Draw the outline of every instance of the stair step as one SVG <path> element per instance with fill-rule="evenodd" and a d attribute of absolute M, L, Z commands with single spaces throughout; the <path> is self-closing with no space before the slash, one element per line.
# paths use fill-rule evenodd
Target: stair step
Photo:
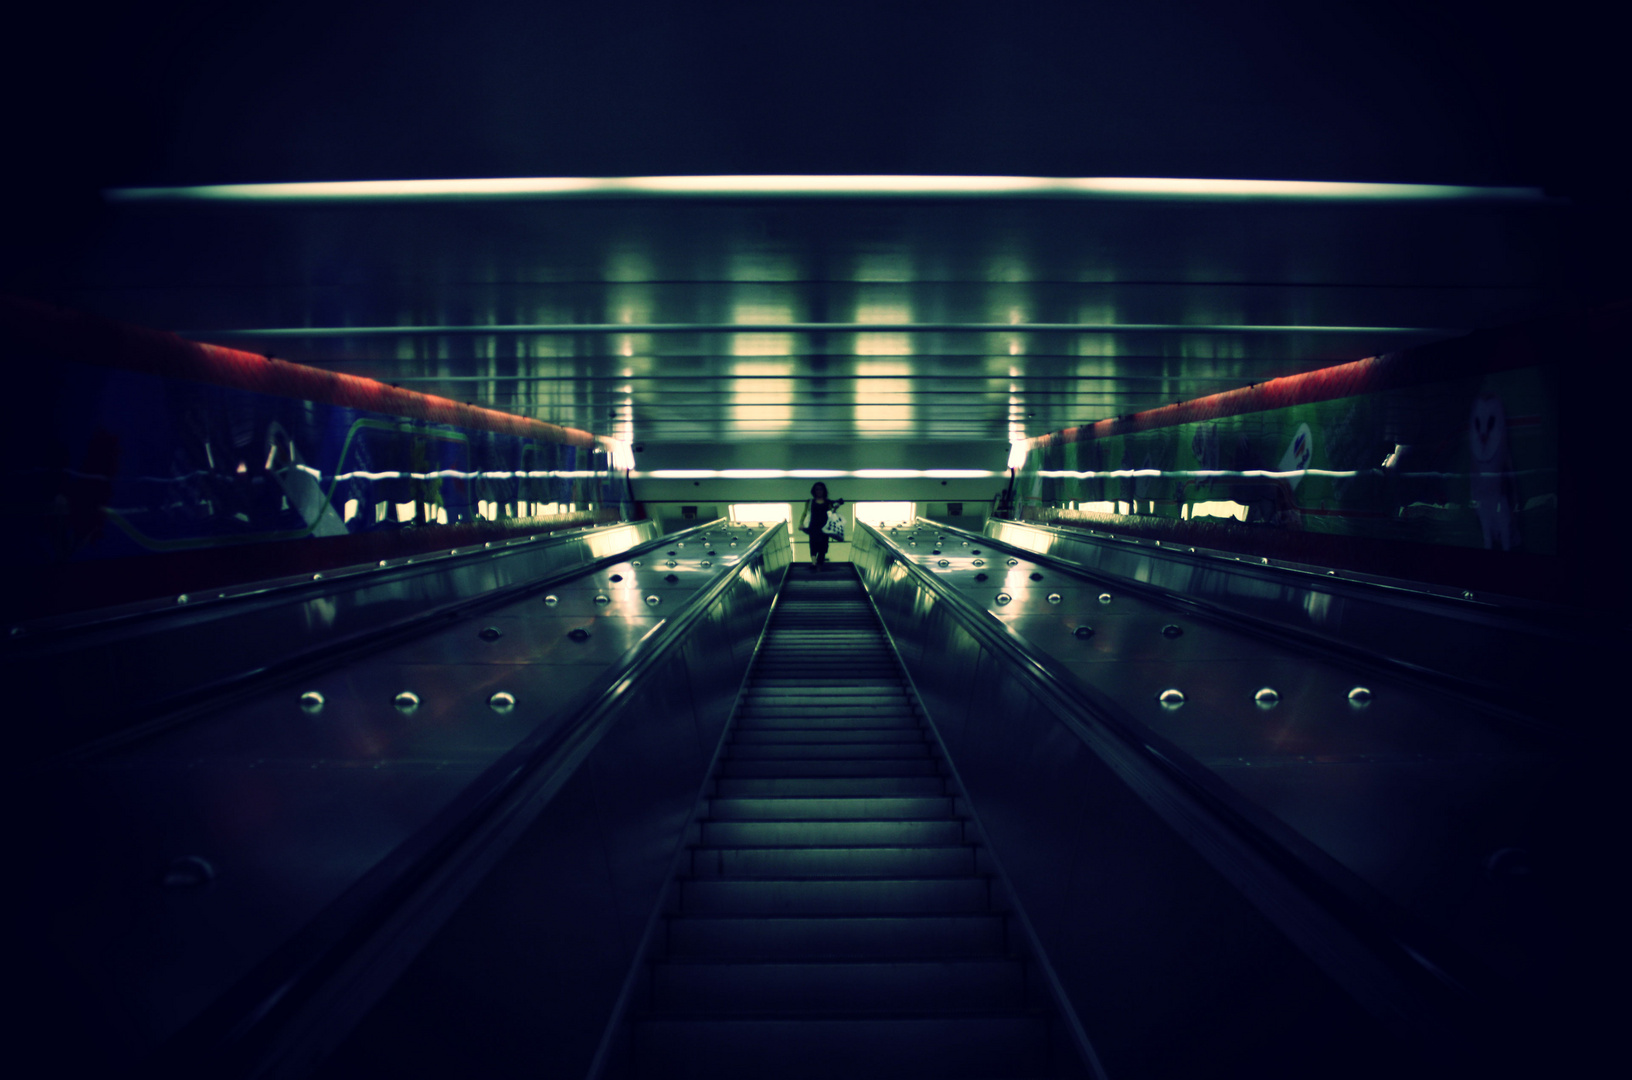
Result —
<path fill-rule="evenodd" d="M 719 763 L 720 778 L 765 777 L 787 778 L 804 777 L 914 777 L 939 775 L 939 763 L 934 759 L 922 756 L 914 759 L 896 759 L 802 760 L 798 759 L 768 760 L 726 758 Z"/>
<path fill-rule="evenodd" d="M 859 717 L 842 714 L 823 714 L 818 712 L 795 716 L 740 716 L 737 721 L 741 727 L 770 728 L 845 728 L 849 727 L 884 728 L 909 728 L 917 731 L 919 724 L 916 714 L 893 714 L 876 717 Z"/>
<path fill-rule="evenodd" d="M 668 921 L 667 938 L 668 956 L 782 960 L 995 957 L 1006 955 L 1005 918 L 991 912 L 890 916 L 675 916 Z"/>
<path fill-rule="evenodd" d="M 948 878 L 872 879 L 688 879 L 682 882 L 679 895 L 680 912 L 687 914 L 733 915 L 800 915 L 823 914 L 862 915 L 870 914 L 901 915 L 920 913 L 986 913 L 990 903 L 989 880 L 967 875 Z"/>
<path fill-rule="evenodd" d="M 709 800 L 705 808 L 706 818 L 713 820 L 762 820 L 766 821 L 924 819 L 948 817 L 958 812 L 957 799 L 943 794 L 925 796 L 749 797 L 717 796 Z"/>
<path fill-rule="evenodd" d="M 859 821 L 852 820 L 783 822 L 710 821 L 702 824 L 701 845 L 705 847 L 815 845 L 819 846 L 906 845 L 957 845 L 970 843 L 969 828 L 964 821 L 950 819 L 909 821 L 889 820 Z"/>
<path fill-rule="evenodd" d="M 694 877 L 887 877 L 946 876 L 977 873 L 976 849 L 966 844 L 928 846 L 763 847 L 699 847 L 692 850 L 691 872 Z"/>
<path fill-rule="evenodd" d="M 746 728 L 740 727 L 733 733 L 732 744 L 736 746 L 753 745 L 805 745 L 827 743 L 876 743 L 880 744 L 897 743 L 922 744 L 923 735 L 915 730 L 901 727 L 889 728 L 800 728 L 782 727 L 764 728 L 758 727 Z"/>
<path fill-rule="evenodd" d="M 738 796 L 891 797 L 946 794 L 946 782 L 942 776 L 875 777 L 735 777 L 726 776 L 715 779 L 715 794 L 719 796 Z"/>
<path fill-rule="evenodd" d="M 922 742 L 847 742 L 843 743 L 732 743 L 726 749 L 725 758 L 733 760 L 785 761 L 798 760 L 808 761 L 825 760 L 912 760 L 929 758 L 929 746 Z"/>
<path fill-rule="evenodd" d="M 1040 1014 L 985 1016 L 918 1016 L 797 1019 L 773 1017 L 694 1020 L 647 1018 L 637 1022 L 634 1034 L 634 1061 L 641 1076 L 716 1078 L 720 1080 L 814 1080 L 919 1077 L 973 1078 L 1045 1069 L 1048 1025 Z"/>
<path fill-rule="evenodd" d="M 822 718 L 827 717 L 842 718 L 852 722 L 872 717 L 884 718 L 894 721 L 904 717 L 916 723 L 916 714 L 909 704 L 899 700 L 895 701 L 854 703 L 848 702 L 831 702 L 825 701 L 778 704 L 753 703 L 745 705 L 738 710 L 739 722 L 746 723 L 766 719 L 776 719 L 800 717 Z"/>
<path fill-rule="evenodd" d="M 864 707 L 881 704 L 910 703 L 911 699 L 904 687 L 897 685 L 879 687 L 831 686 L 814 679 L 801 686 L 775 686 L 768 692 L 748 692 L 742 696 L 740 704 L 765 707 L 777 707 L 818 703 L 825 707 Z"/>
<path fill-rule="evenodd" d="M 656 965 L 652 973 L 652 1010 L 660 1014 L 757 1013 L 799 1013 L 928 1012 L 938 1010 L 1020 1011 L 1026 1004 L 1026 968 L 1022 962 L 1006 959 L 967 959 L 944 961 L 758 963 L 746 962 L 693 962 Z"/>

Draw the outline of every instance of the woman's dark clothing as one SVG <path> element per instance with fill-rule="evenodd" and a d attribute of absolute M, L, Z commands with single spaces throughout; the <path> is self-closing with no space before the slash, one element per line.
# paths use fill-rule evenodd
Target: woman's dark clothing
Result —
<path fill-rule="evenodd" d="M 813 564 L 825 561 L 829 544 L 829 537 L 823 530 L 826 524 L 829 510 L 840 504 L 834 500 L 819 501 L 813 499 L 808 501 L 808 525 L 804 530 L 809 540 L 811 560 Z"/>

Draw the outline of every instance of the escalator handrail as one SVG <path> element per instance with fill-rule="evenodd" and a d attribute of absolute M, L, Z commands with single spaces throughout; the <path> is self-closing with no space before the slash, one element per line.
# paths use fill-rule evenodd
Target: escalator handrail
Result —
<path fill-rule="evenodd" d="M 121 715 L 130 718 L 124 726 L 85 743 L 40 759 L 32 768 L 42 774 L 70 762 L 86 760 L 129 743 L 159 735 L 217 706 L 224 699 L 253 692 L 256 687 L 304 673 L 308 674 L 354 662 L 361 655 L 409 639 L 457 619 L 469 617 L 548 590 L 634 558 L 638 558 L 694 534 L 720 525 L 724 518 L 656 538 L 620 552 L 575 564 L 550 575 L 514 583 L 419 609 L 409 614 L 284 653 L 276 661 L 193 686 L 176 694 L 134 706 L 127 704 Z M 333 582 L 305 582 L 298 586 L 321 592 L 334 589 Z M 496 556 L 495 550 L 472 551 L 471 559 Z M 349 588 L 359 575 L 334 579 Z M 381 574 L 407 569 L 401 566 L 374 569 Z"/>
<path fill-rule="evenodd" d="M 358 980 L 368 980 L 375 991 L 383 990 L 408 961 L 402 958 L 385 976 L 368 969 L 386 952 L 410 959 L 528 822 L 542 809 L 605 733 L 622 699 L 654 665 L 685 641 L 691 628 L 749 567 L 761 565 L 767 547 L 785 526 L 781 522 L 756 537 L 739 559 L 672 616 L 659 621 L 583 693 L 570 718 L 545 734 L 533 733 L 491 765 L 431 821 L 393 851 L 156 1052 L 147 1065 L 157 1071 L 218 1076 L 262 1075 L 279 1069 L 278 1059 L 306 1053 L 310 1029 L 324 1026 L 322 1002 L 352 995 Z M 678 533 L 653 543 L 670 543 Z M 628 559 L 627 551 L 609 561 Z M 595 571 L 579 569 L 574 578 Z"/>
<path fill-rule="evenodd" d="M 1276 645 L 1308 654 L 1320 655 L 1391 678 L 1406 680 L 1430 691 L 1445 693 L 1476 702 L 1481 711 L 1508 731 L 1546 737 L 1564 734 L 1555 722 L 1513 706 L 1514 696 L 1508 688 L 1386 655 L 1311 628 L 1293 629 L 1269 619 L 1157 585 L 1103 571 L 1053 555 L 1031 550 L 996 538 L 920 519 L 939 530 L 974 540 L 1058 572 L 1070 574 L 1170 608 L 1225 625 L 1233 630 L 1273 641 Z M 1190 558 L 1185 553 L 1163 550 L 1158 553 L 1143 552 L 1154 557 Z"/>
<path fill-rule="evenodd" d="M 1192 845 L 1244 866 L 1264 865 L 1383 964 L 1397 981 L 1397 987 L 1382 996 L 1395 999 L 1393 1014 L 1418 1030 L 1430 1030 L 1449 1020 L 1463 1030 L 1479 1015 L 1502 1010 L 1503 994 L 1495 976 L 1402 911 L 1342 865 L 1279 820 L 1228 789 L 1222 781 L 1051 658 L 1037 654 L 1011 626 L 945 584 L 879 530 L 863 524 L 885 553 L 954 614 L 959 624 L 1003 658 L 1058 706 L 1054 716 L 1149 803 L 1174 809 L 1174 797 L 1183 799 L 1189 811 L 1177 815 L 1191 826 L 1180 830 Z"/>

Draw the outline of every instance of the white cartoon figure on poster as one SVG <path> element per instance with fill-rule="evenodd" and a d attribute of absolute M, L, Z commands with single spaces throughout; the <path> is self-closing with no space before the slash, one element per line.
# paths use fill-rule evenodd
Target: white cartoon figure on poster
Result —
<path fill-rule="evenodd" d="M 1298 427 L 1283 456 L 1278 467 L 1279 472 L 1295 474 L 1285 478 L 1288 487 L 1295 491 L 1303 478 L 1303 470 L 1307 469 L 1312 459 L 1312 433 L 1308 423 L 1302 423 Z"/>
<path fill-rule="evenodd" d="M 1484 544 L 1487 549 L 1512 550 L 1518 546 L 1515 487 L 1508 442 L 1507 420 L 1502 399 L 1494 393 L 1486 391 L 1476 398 L 1470 415 L 1469 430 L 1471 460 L 1470 479 L 1470 500 L 1476 509 L 1480 521 Z"/>

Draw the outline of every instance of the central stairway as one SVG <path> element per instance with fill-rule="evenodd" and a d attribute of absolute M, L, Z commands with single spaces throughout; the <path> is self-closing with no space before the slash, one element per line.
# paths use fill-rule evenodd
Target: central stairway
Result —
<path fill-rule="evenodd" d="M 729 737 L 700 815 L 700 841 L 692 848 L 631 1000 L 628 1065 L 636 1077 L 782 1078 L 879 1077 L 1052 1077 L 1085 1075 L 1035 965 L 1025 957 L 1018 929 L 999 901 L 1000 889 L 887 638 L 850 567 L 841 563 L 822 572 L 792 569 L 737 706 Z"/>

